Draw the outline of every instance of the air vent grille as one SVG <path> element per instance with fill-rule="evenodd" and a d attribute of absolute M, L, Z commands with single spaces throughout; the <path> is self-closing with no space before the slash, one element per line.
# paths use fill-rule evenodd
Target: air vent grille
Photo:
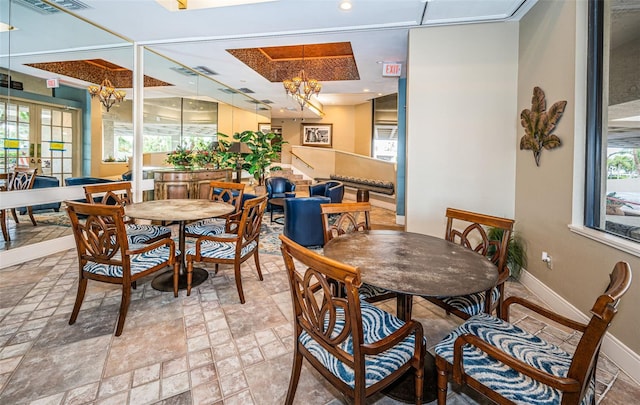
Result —
<path fill-rule="evenodd" d="M 15 0 L 20 4 L 26 6 L 43 14 L 51 14 L 59 12 L 60 10 L 50 5 L 39 0 Z M 81 10 L 90 8 L 89 6 L 77 0 L 51 0 L 51 2 L 59 6 L 68 10 L 73 11 Z"/>
<path fill-rule="evenodd" d="M 183 67 L 179 67 L 173 66 L 175 67 L 171 67 L 170 69 L 176 72 L 186 76 L 196 76 L 199 75 L 195 72 L 189 69 Z"/>
<path fill-rule="evenodd" d="M 192 67 L 192 69 L 204 75 L 211 76 L 218 75 L 218 73 L 205 66 L 194 66 L 196 67 Z"/>

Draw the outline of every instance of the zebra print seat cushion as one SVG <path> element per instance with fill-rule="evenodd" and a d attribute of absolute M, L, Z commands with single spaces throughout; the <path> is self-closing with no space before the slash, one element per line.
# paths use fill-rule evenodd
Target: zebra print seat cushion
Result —
<path fill-rule="evenodd" d="M 476 293 L 463 296 L 449 297 L 444 297 L 438 298 L 442 301 L 467 314 L 470 316 L 476 315 L 484 312 L 485 298 L 485 291 L 480 293 Z M 500 296 L 500 293 L 498 289 L 494 287 L 491 294 L 492 303 L 497 302 Z"/>
<path fill-rule="evenodd" d="M 470 318 L 444 338 L 435 348 L 435 353 L 452 364 L 453 358 L 453 347 L 455 339 L 462 334 L 474 335 L 523 362 L 543 371 L 559 377 L 566 377 L 571 361 L 571 355 L 562 349 L 507 322 L 486 314 L 480 314 Z M 497 393 L 517 404 L 529 405 L 531 404 L 542 405 L 561 404 L 561 392 L 520 373 L 487 355 L 478 349 L 467 345 L 463 350 L 463 358 L 465 373 Z M 595 382 L 592 380 L 580 405 L 590 404 L 595 392 Z"/>
<path fill-rule="evenodd" d="M 361 300 L 365 300 L 376 297 L 382 295 L 390 293 L 391 291 L 378 287 L 366 283 L 362 283 L 358 290 L 359 294 Z"/>
<path fill-rule="evenodd" d="M 397 345 L 378 355 L 365 355 L 365 361 L 366 387 L 370 386 L 383 379 L 401 366 L 409 361 L 413 355 L 415 344 L 415 335 L 410 335 Z M 390 335 L 404 325 L 404 321 L 368 303 L 361 303 L 364 340 L 366 344 L 374 343 Z M 353 370 L 327 351 L 304 330 L 299 337 L 300 343 L 333 374 L 351 387 L 355 387 L 355 375 Z M 353 355 L 353 341 L 350 335 L 339 347 L 348 353 Z M 335 325 L 333 336 L 337 336 L 344 326 L 344 313 L 339 308 L 341 315 Z M 328 319 L 324 325 L 328 326 Z"/>
<path fill-rule="evenodd" d="M 201 254 L 203 257 L 223 259 L 235 259 L 236 242 L 230 242 L 206 241 L 201 244 Z M 242 247 L 241 256 L 244 257 L 256 249 L 258 245 L 256 241 L 253 241 L 243 248 Z M 196 252 L 195 246 L 186 249 L 186 255 L 195 256 Z M 223 237 L 235 238 L 238 236 L 234 234 L 222 234 L 216 236 Z"/>
<path fill-rule="evenodd" d="M 212 236 L 219 235 L 225 232 L 225 227 L 226 221 L 218 218 L 210 218 L 204 220 L 198 221 L 190 224 L 185 227 L 185 233 L 188 234 L 204 236 Z"/>
<path fill-rule="evenodd" d="M 147 243 L 151 240 L 165 236 L 166 237 L 171 237 L 171 229 L 165 226 L 141 224 L 126 224 L 126 232 L 128 240 L 130 244 L 142 244 Z"/>
<path fill-rule="evenodd" d="M 166 246 L 162 246 L 143 253 L 130 256 L 130 263 L 131 275 L 137 274 L 169 260 L 170 249 Z M 84 265 L 83 270 L 95 274 L 103 275 L 111 277 L 123 277 L 123 270 L 122 266 L 93 262 L 89 262 Z M 137 249 L 147 246 L 143 244 L 129 244 L 130 249 Z M 114 257 L 115 260 L 121 260 L 121 254 L 119 251 Z M 176 248 L 175 252 L 176 258 L 180 253 Z"/>

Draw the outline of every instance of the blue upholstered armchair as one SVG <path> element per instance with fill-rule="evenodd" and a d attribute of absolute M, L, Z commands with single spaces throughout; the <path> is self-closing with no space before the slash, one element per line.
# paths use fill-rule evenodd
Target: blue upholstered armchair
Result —
<path fill-rule="evenodd" d="M 329 181 L 309 186 L 309 192 L 310 196 L 323 196 L 331 198 L 331 203 L 341 203 L 344 196 L 344 187 L 343 183 L 336 181 Z"/>
<path fill-rule="evenodd" d="M 283 234 L 297 243 L 303 246 L 322 246 L 324 243 L 324 236 L 320 204 L 325 204 L 331 202 L 329 197 L 315 196 L 316 197 L 286 198 L 284 201 L 284 214 L 285 218 L 284 225 Z"/>
<path fill-rule="evenodd" d="M 295 197 L 295 190 L 296 186 L 295 183 L 284 177 L 268 177 L 265 181 L 268 197 L 268 201 L 275 198 L 286 198 Z M 275 207 L 268 202 L 267 210 L 270 211 Z"/>

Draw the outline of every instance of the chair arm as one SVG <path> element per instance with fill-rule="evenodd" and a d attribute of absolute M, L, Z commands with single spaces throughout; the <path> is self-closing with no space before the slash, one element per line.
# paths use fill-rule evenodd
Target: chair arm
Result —
<path fill-rule="evenodd" d="M 512 296 L 505 300 L 502 305 L 502 312 L 504 321 L 509 321 L 509 306 L 512 304 L 518 304 L 531 310 L 546 318 L 578 331 L 583 332 L 586 330 L 587 325 L 573 320 L 553 312 L 543 307 L 521 297 Z"/>
<path fill-rule="evenodd" d="M 326 191 L 326 183 L 318 183 L 320 184 L 310 185 L 309 188 L 309 195 L 312 196 L 317 195 L 324 196 Z"/>
<path fill-rule="evenodd" d="M 169 261 L 172 265 L 175 257 L 175 242 L 170 238 L 165 238 L 144 246 L 137 249 L 131 249 L 127 250 L 126 254 L 129 255 L 138 254 L 153 250 L 160 247 L 164 246 L 168 246 L 170 250 Z"/>
<path fill-rule="evenodd" d="M 453 371 L 453 379 L 456 383 L 461 384 L 465 375 L 463 363 L 463 346 L 468 344 L 474 346 L 496 360 L 527 376 L 544 384 L 564 392 L 579 392 L 581 389 L 581 384 L 576 380 L 571 378 L 555 376 L 533 367 L 511 356 L 503 351 L 481 339 L 477 336 L 469 334 L 464 334 L 455 339 L 454 346 Z"/>
<path fill-rule="evenodd" d="M 393 347 L 405 339 L 406 337 L 415 332 L 415 337 L 416 345 L 422 345 L 423 339 L 423 329 L 421 324 L 413 320 L 409 320 L 400 328 L 390 335 L 374 343 L 361 345 L 363 354 L 372 355 L 381 353 Z"/>
<path fill-rule="evenodd" d="M 220 242 L 239 242 L 239 237 L 234 233 L 235 237 L 228 237 L 210 236 L 206 235 L 198 237 L 195 243 L 196 253 L 195 251 L 197 257 L 200 257 L 201 253 L 201 249 L 202 243 L 207 241 Z M 230 233 L 226 235 L 231 235 Z"/>
<path fill-rule="evenodd" d="M 237 233 L 239 225 L 241 221 L 242 213 L 244 212 L 240 211 L 239 211 L 234 213 L 230 214 L 226 217 L 225 229 L 225 233 Z"/>

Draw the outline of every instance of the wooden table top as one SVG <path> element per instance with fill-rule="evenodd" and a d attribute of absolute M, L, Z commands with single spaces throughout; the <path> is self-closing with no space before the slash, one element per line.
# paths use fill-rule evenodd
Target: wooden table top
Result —
<path fill-rule="evenodd" d="M 324 255 L 328 257 L 359 268 L 363 282 L 403 294 L 430 296 L 436 297 L 465 295 L 489 290 L 496 285 L 498 278 L 498 271 L 496 266 L 483 256 L 471 250 L 437 237 L 414 233 L 383 230 L 375 230 L 366 232 L 356 232 L 332 239 L 324 248 Z"/>
<path fill-rule="evenodd" d="M 192 221 L 204 218 L 215 217 L 231 213 L 236 208 L 232 205 L 218 201 L 213 201 L 206 199 L 167 199 L 165 200 L 154 200 L 131 204 L 125 206 L 125 215 L 134 218 L 138 218 L 162 221 Z"/>

